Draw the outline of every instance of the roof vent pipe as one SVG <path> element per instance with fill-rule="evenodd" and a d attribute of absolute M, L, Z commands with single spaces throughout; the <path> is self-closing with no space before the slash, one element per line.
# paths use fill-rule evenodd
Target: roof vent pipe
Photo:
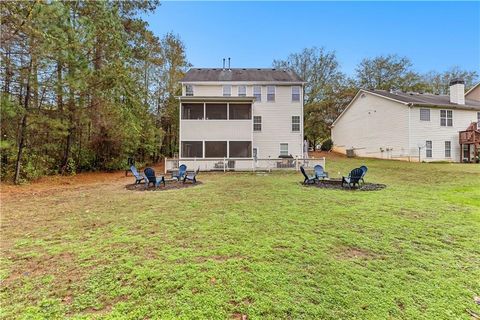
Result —
<path fill-rule="evenodd" d="M 223 69 L 225 69 L 225 58 L 223 58 Z"/>
<path fill-rule="evenodd" d="M 231 59 L 229 56 L 228 61 L 228 68 L 230 71 L 230 63 Z"/>

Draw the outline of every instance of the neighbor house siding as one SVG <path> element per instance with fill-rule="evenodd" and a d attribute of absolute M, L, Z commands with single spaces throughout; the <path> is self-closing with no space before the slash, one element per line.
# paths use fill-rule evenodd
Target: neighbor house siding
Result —
<path fill-rule="evenodd" d="M 354 148 L 357 156 L 385 158 L 400 157 L 408 157 L 409 146 L 408 135 L 408 108 L 406 105 L 365 92 L 361 92 L 350 106 L 348 110 L 337 120 L 332 129 L 332 139 L 334 143 L 334 150 L 345 153 L 346 149 Z"/>
<path fill-rule="evenodd" d="M 476 100 L 476 101 L 480 101 L 480 85 L 476 85 L 474 88 L 465 95 L 465 99 Z"/>

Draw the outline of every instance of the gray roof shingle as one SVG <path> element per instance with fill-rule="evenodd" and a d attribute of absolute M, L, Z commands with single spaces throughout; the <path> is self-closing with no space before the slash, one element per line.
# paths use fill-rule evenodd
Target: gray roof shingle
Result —
<path fill-rule="evenodd" d="M 452 108 L 471 109 L 476 110 L 480 110 L 480 101 L 473 100 L 469 99 L 465 99 L 465 105 L 461 105 L 450 102 L 450 97 L 447 95 L 441 95 L 427 94 L 404 92 L 391 92 L 383 90 L 364 90 L 370 92 L 389 98 L 397 100 L 402 102 L 409 103 L 416 105 L 435 106 L 444 106 Z"/>
<path fill-rule="evenodd" d="M 296 73 L 290 70 L 278 69 L 254 68 L 233 68 L 229 69 L 215 68 L 190 68 L 187 72 L 181 82 L 213 81 L 248 81 L 271 82 L 292 82 L 299 83 L 303 81 Z"/>

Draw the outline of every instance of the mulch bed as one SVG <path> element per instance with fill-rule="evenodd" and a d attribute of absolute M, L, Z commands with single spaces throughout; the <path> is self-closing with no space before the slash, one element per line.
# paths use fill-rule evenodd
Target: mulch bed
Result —
<path fill-rule="evenodd" d="M 201 183 L 203 182 L 198 181 L 194 184 L 189 182 L 186 183 L 173 181 L 174 182 L 167 182 L 165 186 L 164 187 L 162 183 L 159 187 L 155 187 L 151 185 L 147 188 L 145 187 L 144 183 L 138 184 L 130 184 L 126 185 L 126 189 L 128 190 L 137 191 L 160 191 L 171 190 L 188 188 L 203 184 Z"/>
<path fill-rule="evenodd" d="M 341 185 L 342 180 L 340 179 L 332 179 L 328 180 L 322 180 L 315 184 L 308 184 L 304 186 L 310 187 L 314 187 L 326 189 L 346 190 L 349 191 L 374 191 L 381 190 L 386 188 L 386 184 L 367 183 L 363 184 L 359 187 L 352 188 L 346 187 L 342 187 L 342 183 Z"/>

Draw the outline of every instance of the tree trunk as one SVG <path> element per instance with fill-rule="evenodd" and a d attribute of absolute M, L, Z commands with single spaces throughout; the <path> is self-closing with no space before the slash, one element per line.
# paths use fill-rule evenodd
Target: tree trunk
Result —
<path fill-rule="evenodd" d="M 25 113 L 22 118 L 20 130 L 20 137 L 18 147 L 17 157 L 15 165 L 14 184 L 19 184 L 21 165 L 22 159 L 25 146 L 26 134 L 27 129 L 29 105 L 30 101 L 30 74 L 32 63 L 32 61 L 30 61 L 29 71 L 27 79 L 26 92 L 24 101 L 24 105 Z"/>

